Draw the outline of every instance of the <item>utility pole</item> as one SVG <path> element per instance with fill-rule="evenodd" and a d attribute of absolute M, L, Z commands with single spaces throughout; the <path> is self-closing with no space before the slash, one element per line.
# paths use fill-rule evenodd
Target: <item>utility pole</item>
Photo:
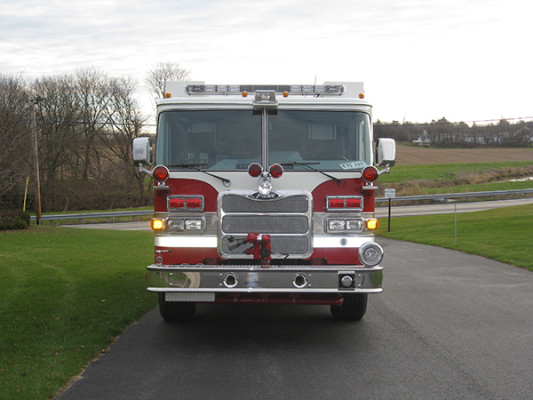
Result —
<path fill-rule="evenodd" d="M 41 225 L 41 207 L 40 186 L 39 169 L 38 146 L 37 130 L 36 117 L 35 107 L 42 99 L 39 95 L 31 98 L 30 99 L 31 104 L 30 105 L 32 122 L 33 155 L 33 164 L 35 188 L 35 198 L 36 220 L 37 225 Z"/>

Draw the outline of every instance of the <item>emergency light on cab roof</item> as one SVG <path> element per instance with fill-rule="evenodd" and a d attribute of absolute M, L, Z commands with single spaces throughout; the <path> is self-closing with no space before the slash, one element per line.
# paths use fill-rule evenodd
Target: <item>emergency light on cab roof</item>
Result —
<path fill-rule="evenodd" d="M 313 85 L 214 85 L 195 84 L 186 86 L 186 92 L 190 95 L 237 95 L 242 94 L 245 98 L 248 94 L 271 91 L 277 94 L 283 94 L 285 98 L 289 95 L 326 95 L 339 96 L 343 94 L 344 90 L 344 86 L 339 84 Z"/>

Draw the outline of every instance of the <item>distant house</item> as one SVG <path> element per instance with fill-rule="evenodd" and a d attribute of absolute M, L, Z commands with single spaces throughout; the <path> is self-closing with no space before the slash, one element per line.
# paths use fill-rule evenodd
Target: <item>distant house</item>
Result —
<path fill-rule="evenodd" d="M 413 140 L 413 144 L 416 144 L 420 146 L 428 147 L 431 145 L 431 141 L 430 136 L 426 130 L 425 129 L 418 139 Z"/>

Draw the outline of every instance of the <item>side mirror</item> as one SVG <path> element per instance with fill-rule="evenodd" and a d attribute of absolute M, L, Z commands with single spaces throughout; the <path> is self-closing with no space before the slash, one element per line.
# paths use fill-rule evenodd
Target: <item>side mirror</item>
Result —
<path fill-rule="evenodd" d="M 152 161 L 152 151 L 150 143 L 150 139 L 147 137 L 138 137 L 133 140 L 133 160 L 135 165 L 140 165 L 144 164 L 149 165 Z"/>
<path fill-rule="evenodd" d="M 376 162 L 378 166 L 383 167 L 390 167 L 394 166 L 395 162 L 395 157 L 396 151 L 395 140 L 390 138 L 379 138 L 376 148 Z"/>

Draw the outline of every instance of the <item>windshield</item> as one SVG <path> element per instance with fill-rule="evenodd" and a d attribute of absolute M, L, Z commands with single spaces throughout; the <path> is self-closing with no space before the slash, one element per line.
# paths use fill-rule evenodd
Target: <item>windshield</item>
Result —
<path fill-rule="evenodd" d="M 159 117 L 156 153 L 156 163 L 177 168 L 195 167 L 209 169 L 229 170 L 236 169 L 247 169 L 252 162 L 261 162 L 261 115 L 248 110 L 221 110 L 219 111 L 171 111 L 161 113 Z"/>
<path fill-rule="evenodd" d="M 163 111 L 159 117 L 156 153 L 156 163 L 173 168 L 186 168 L 218 170 L 246 170 L 251 163 L 260 163 L 268 166 L 274 163 L 281 163 L 286 170 L 307 170 L 311 167 L 318 170 L 351 170 L 360 169 L 371 163 L 370 118 L 366 113 L 350 111 L 314 111 L 292 110 L 261 111 L 241 110 L 205 110 L 191 111 Z M 268 136 L 264 141 L 267 145 L 267 160 L 262 160 L 262 125 Z"/>
<path fill-rule="evenodd" d="M 371 163 L 370 129 L 370 120 L 368 115 L 360 112 L 320 111 L 279 111 L 275 114 L 269 115 L 268 164 L 279 163 L 285 167 L 306 169 L 304 164 L 311 165 L 318 170 L 336 170 L 359 169 Z"/>

